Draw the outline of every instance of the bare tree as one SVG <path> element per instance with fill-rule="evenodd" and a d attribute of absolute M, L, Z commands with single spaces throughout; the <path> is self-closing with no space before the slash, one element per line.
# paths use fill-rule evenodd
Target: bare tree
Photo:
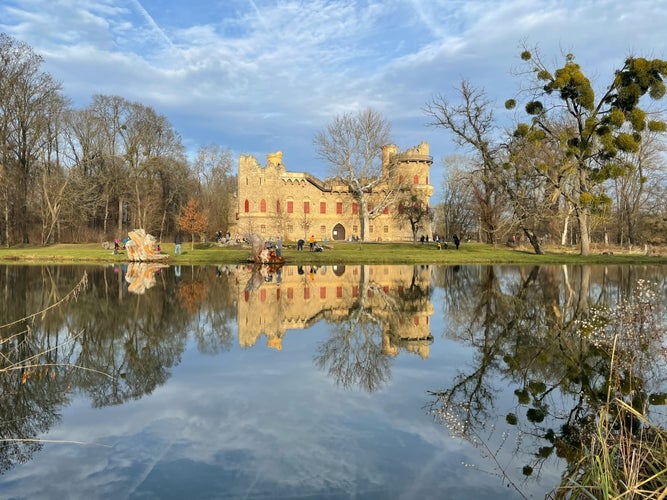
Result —
<path fill-rule="evenodd" d="M 459 90 L 460 104 L 453 104 L 445 95 L 437 95 L 426 105 L 424 112 L 431 120 L 429 125 L 443 128 L 451 133 L 455 143 L 461 146 L 470 148 L 475 155 L 479 168 L 477 175 L 480 183 L 473 188 L 473 195 L 479 206 L 480 223 L 483 241 L 492 244 L 496 242 L 496 233 L 498 229 L 500 213 L 502 207 L 501 190 L 494 175 L 500 167 L 498 157 L 499 145 L 494 140 L 498 133 L 498 127 L 493 116 L 492 105 L 483 91 L 475 88 L 464 79 Z"/>
<path fill-rule="evenodd" d="M 457 233 L 462 238 L 473 234 L 476 230 L 480 217 L 478 213 L 478 206 L 474 201 L 474 187 L 473 168 L 469 158 L 456 155 L 444 158 L 447 175 L 443 183 L 443 201 L 435 210 L 434 216 L 439 232 L 447 238 Z"/>
<path fill-rule="evenodd" d="M 657 134 L 645 130 L 637 153 L 623 153 L 618 160 L 627 162 L 627 175 L 618 177 L 613 180 L 613 191 L 616 203 L 615 219 L 618 223 L 616 241 L 620 244 L 638 244 L 642 238 L 641 223 L 643 214 L 662 215 L 661 208 L 664 204 L 664 198 L 660 197 L 662 191 L 661 186 L 665 187 L 665 170 L 663 160 L 665 149 L 665 144 Z M 645 226 L 650 228 L 650 223 Z"/>
<path fill-rule="evenodd" d="M 13 179 L 16 184 L 13 196 L 7 196 L 5 202 L 6 224 L 14 219 L 20 239 L 24 243 L 29 243 L 29 234 L 31 217 L 30 208 L 30 198 L 36 173 L 41 167 L 49 138 L 49 115 L 56 105 L 63 105 L 65 100 L 60 93 L 61 87 L 50 75 L 41 70 L 43 59 L 28 46 L 4 34 L 0 34 L 0 162 L 5 170 L 7 177 Z"/>
<path fill-rule="evenodd" d="M 392 172 L 383 172 L 381 160 L 382 147 L 390 143 L 391 126 L 379 112 L 372 109 L 367 109 L 355 114 L 347 113 L 336 117 L 325 129 L 317 133 L 314 140 L 318 156 L 329 164 L 333 175 L 340 178 L 347 187 L 357 203 L 360 223 L 360 236 L 363 242 L 366 238 L 371 219 L 381 214 L 388 205 L 393 202 L 400 191 L 399 187 L 384 189 L 382 199 L 375 199 L 373 208 L 369 211 L 369 196 L 373 188 L 383 184 L 391 187 L 393 179 Z"/>
<path fill-rule="evenodd" d="M 414 242 L 417 238 L 417 233 L 433 220 L 433 213 L 429 206 L 423 200 L 419 195 L 407 192 L 400 200 L 398 204 L 398 211 L 395 216 L 400 221 L 404 221 L 410 224 Z"/>
<path fill-rule="evenodd" d="M 218 145 L 211 144 L 200 147 L 193 163 L 193 170 L 199 181 L 200 201 L 203 209 L 207 211 L 211 228 L 216 229 L 226 229 L 229 225 L 232 208 L 231 203 L 236 187 L 235 178 L 232 174 L 233 164 L 233 155 L 231 151 Z"/>

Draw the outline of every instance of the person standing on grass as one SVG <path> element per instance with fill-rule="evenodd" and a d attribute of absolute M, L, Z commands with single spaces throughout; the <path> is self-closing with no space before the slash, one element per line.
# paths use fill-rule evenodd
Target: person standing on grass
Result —
<path fill-rule="evenodd" d="M 458 235 L 454 234 L 452 238 L 453 241 L 457 250 L 459 249 L 460 241 Z"/>
<path fill-rule="evenodd" d="M 176 256 L 181 254 L 181 244 L 182 242 L 180 232 L 177 232 L 175 238 L 174 243 L 175 241 L 175 248 L 174 252 Z"/>

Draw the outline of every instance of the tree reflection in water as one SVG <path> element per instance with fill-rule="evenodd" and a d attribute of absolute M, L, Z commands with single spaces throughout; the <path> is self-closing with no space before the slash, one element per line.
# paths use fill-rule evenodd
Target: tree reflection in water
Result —
<path fill-rule="evenodd" d="M 426 270 L 421 266 L 413 266 L 409 285 L 386 288 L 383 284 L 373 280 L 369 272 L 369 266 L 360 266 L 359 291 L 354 301 L 343 314 L 333 315 L 328 318 L 334 325 L 330 331 L 328 339 L 319 346 L 315 362 L 316 366 L 326 371 L 336 384 L 346 389 L 357 387 L 369 392 L 373 392 L 379 389 L 390 380 L 393 358 L 398 352 L 398 346 L 406 346 L 406 344 L 432 341 L 429 330 L 422 334 L 408 333 L 407 326 L 415 315 L 425 312 L 429 314 L 430 288 L 423 275 Z"/>
<path fill-rule="evenodd" d="M 21 314 L 12 321 L 0 322 L 0 424 L 0 473 L 9 469 L 15 464 L 27 462 L 37 450 L 41 449 L 42 443 L 35 438 L 45 432 L 60 419 L 59 409 L 69 401 L 69 394 L 77 367 L 71 363 L 76 346 L 75 335 L 68 335 L 57 328 L 52 329 L 47 324 L 45 335 L 37 335 L 34 331 L 36 322 L 45 316 L 49 310 L 76 299 L 87 286 L 88 281 L 85 273 L 67 294 L 61 295 L 55 286 L 56 278 L 47 270 L 42 275 L 44 287 L 39 291 L 49 305 L 38 311 L 28 311 L 26 307 L 31 298 L 27 288 L 18 287 L 12 290 L 11 296 L 2 301 L 5 311 L 17 306 Z M 3 281 L 8 285 L 10 281 L 7 271 Z"/>
<path fill-rule="evenodd" d="M 202 352 L 216 352 L 230 347 L 232 334 L 228 319 L 235 314 L 234 301 L 230 294 L 216 294 L 208 298 L 203 292 L 215 278 L 198 267 L 191 268 L 188 279 L 181 280 L 180 268 L 173 284 L 166 281 L 166 273 L 156 274 L 155 294 L 152 289 L 138 295 L 130 292 L 122 267 L 8 266 L 1 268 L 0 324 L 10 325 L 0 331 L 0 469 L 5 470 L 28 460 L 42 445 L 36 438 L 58 422 L 60 409 L 69 403 L 71 393 L 86 394 L 94 408 L 115 405 L 143 397 L 168 380 L 171 368 L 176 365 L 185 349 L 188 333 L 192 332 Z M 70 300 L 65 307 L 55 307 L 71 289 L 77 290 L 76 300 Z M 87 277 L 85 291 L 76 285 L 83 274 Z M 226 276 L 225 288 L 231 287 Z"/>
<path fill-rule="evenodd" d="M 25 360 L 39 353 L 39 368 L 10 371 L 0 376 L 0 468 L 29 460 L 40 444 L 26 440 L 37 438 L 58 422 L 60 412 L 74 393 L 86 396 L 96 408 L 141 398 L 167 382 L 191 339 L 202 353 L 219 353 L 230 349 L 237 342 L 240 348 L 252 347 L 264 335 L 270 348 L 279 348 L 286 332 L 325 322 L 331 327 L 316 349 L 312 362 L 342 388 L 374 392 L 389 384 L 398 352 L 415 353 L 427 359 L 431 345 L 432 287 L 442 288 L 444 335 L 451 340 L 474 351 L 473 364 L 432 392 L 427 407 L 458 436 L 484 449 L 496 472 L 519 491 L 522 485 L 509 468 L 520 470 L 526 480 L 536 479 L 546 461 L 559 461 L 557 469 L 572 473 L 582 452 L 582 444 L 594 431 L 599 407 L 607 398 L 613 334 L 619 331 L 628 334 L 618 340 L 617 354 L 623 362 L 618 378 L 619 396 L 638 409 L 655 408 L 664 401 L 665 379 L 664 326 L 661 295 L 659 308 L 647 290 L 637 288 L 639 271 L 629 266 L 609 272 L 607 268 L 554 266 L 528 267 L 461 266 L 432 268 L 423 266 L 338 266 L 331 272 L 313 267 L 304 272 L 292 267 L 273 271 L 235 266 L 173 268 L 155 274 L 155 284 L 141 295 L 129 293 L 122 266 L 104 267 L 1 267 L 0 317 L 5 324 L 55 303 L 77 284 L 84 270 L 90 275 L 87 291 L 62 308 L 56 308 L 11 332 L 1 331 L 3 360 L 19 354 Z M 71 332 L 81 332 L 73 344 L 63 343 Z M 90 371 L 64 369 L 68 365 L 86 366 Z M 507 448 L 514 460 L 505 460 Z"/>
<path fill-rule="evenodd" d="M 591 267 L 574 268 L 579 274 L 575 284 L 570 281 L 567 267 L 563 267 L 564 280 L 558 280 L 558 266 L 546 266 L 519 273 L 519 280 L 498 279 L 493 267 L 479 269 L 484 279 L 476 280 L 470 274 L 476 268 L 467 268 L 463 275 L 449 274 L 450 281 L 464 286 L 453 287 L 449 297 L 450 326 L 446 334 L 472 345 L 476 353 L 472 368 L 459 374 L 445 389 L 432 391 L 428 409 L 455 435 L 484 450 L 482 454 L 493 462 L 495 472 L 521 495 L 521 489 L 511 469 L 519 466 L 526 478 L 538 472 L 552 456 L 565 461 L 564 483 L 572 476 L 578 476 L 581 459 L 596 432 L 601 407 L 607 403 L 609 392 L 644 415 L 649 415 L 650 403 L 664 405 L 665 375 L 665 325 L 663 307 L 646 283 L 629 276 L 614 288 L 603 281 L 593 290 L 590 285 Z M 508 409 L 498 406 L 502 390 L 493 384 L 505 379 L 516 400 Z M 503 449 L 510 445 L 507 438 L 516 432 L 512 454 L 515 460 L 506 461 Z M 612 353 L 617 357 L 617 364 L 612 368 Z"/>

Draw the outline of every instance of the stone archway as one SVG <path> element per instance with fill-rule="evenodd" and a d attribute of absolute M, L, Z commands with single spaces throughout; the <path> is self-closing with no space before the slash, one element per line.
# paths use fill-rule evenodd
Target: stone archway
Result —
<path fill-rule="evenodd" d="M 333 240 L 345 240 L 346 238 L 346 232 L 344 227 L 342 224 L 338 223 L 334 227 L 332 231 L 332 236 Z"/>

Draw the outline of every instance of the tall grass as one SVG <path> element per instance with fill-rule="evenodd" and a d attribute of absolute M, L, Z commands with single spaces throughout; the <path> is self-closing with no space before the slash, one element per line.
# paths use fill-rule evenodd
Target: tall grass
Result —
<path fill-rule="evenodd" d="M 637 287 L 637 299 L 632 303 L 624 303 L 611 313 L 609 322 L 595 331 L 590 341 L 603 351 L 608 347 L 610 352 L 609 373 L 606 397 L 597 414 L 594 430 L 582 444 L 583 450 L 581 457 L 553 494 L 553 498 L 587 499 L 667 499 L 667 430 L 651 422 L 647 412 L 650 398 L 645 392 L 644 383 L 649 371 L 665 367 L 664 326 L 655 310 L 655 296 L 646 283 L 640 280 Z"/>

